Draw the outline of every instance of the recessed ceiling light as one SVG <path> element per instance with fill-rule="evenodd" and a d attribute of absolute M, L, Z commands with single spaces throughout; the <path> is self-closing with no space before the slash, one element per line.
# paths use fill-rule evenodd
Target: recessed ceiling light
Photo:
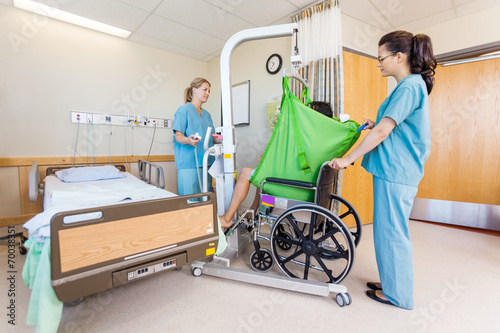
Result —
<path fill-rule="evenodd" d="M 118 28 L 113 26 L 89 19 L 52 7 L 30 0 L 14 0 L 13 2 L 15 7 L 41 15 L 66 22 L 109 34 L 126 39 L 132 32 Z"/>

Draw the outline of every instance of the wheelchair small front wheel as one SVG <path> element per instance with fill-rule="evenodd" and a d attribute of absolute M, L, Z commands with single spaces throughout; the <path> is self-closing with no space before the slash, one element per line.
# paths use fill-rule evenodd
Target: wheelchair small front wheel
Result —
<path fill-rule="evenodd" d="M 271 252 L 267 249 L 261 248 L 261 249 L 257 251 L 253 251 L 250 257 L 250 264 L 252 268 L 256 271 L 262 272 L 266 272 L 270 270 L 272 267 L 274 263 Z"/>

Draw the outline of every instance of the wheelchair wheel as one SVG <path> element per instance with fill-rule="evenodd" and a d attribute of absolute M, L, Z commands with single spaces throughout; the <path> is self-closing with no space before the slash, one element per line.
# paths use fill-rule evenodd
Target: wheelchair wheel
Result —
<path fill-rule="evenodd" d="M 355 247 L 353 239 L 349 231 L 340 218 L 336 216 L 326 209 L 312 204 L 304 204 L 291 207 L 280 215 L 272 226 L 270 237 L 271 248 L 274 259 L 285 275 L 296 278 L 331 283 L 337 283 L 343 280 L 349 272 L 353 264 Z M 292 231 L 291 238 L 283 236 L 282 227 Z M 283 244 L 287 244 L 292 250 L 283 251 Z M 320 223 L 325 225 L 324 231 L 318 231 Z"/>
<path fill-rule="evenodd" d="M 292 240 L 292 234 L 291 236 L 292 231 L 289 232 L 285 231 L 284 225 L 280 224 L 278 227 L 278 235 L 279 235 L 278 239 L 277 244 L 280 249 L 284 251 L 289 251 L 292 247 L 292 245 L 290 241 Z"/>
<path fill-rule="evenodd" d="M 339 196 L 334 194 L 329 194 L 332 201 L 332 212 L 336 213 L 335 212 L 335 208 L 338 207 L 339 209 L 338 214 L 336 214 L 344 223 L 349 229 L 354 239 L 355 246 L 357 247 L 361 238 L 361 232 L 362 228 L 361 221 L 358 214 L 352 205 L 348 201 L 343 198 Z"/>
<path fill-rule="evenodd" d="M 270 251 L 266 249 L 261 248 L 260 251 L 253 251 L 250 257 L 250 264 L 252 268 L 256 271 L 262 272 L 266 272 L 270 270 L 272 267 L 274 262 L 273 261 L 272 255 Z"/>

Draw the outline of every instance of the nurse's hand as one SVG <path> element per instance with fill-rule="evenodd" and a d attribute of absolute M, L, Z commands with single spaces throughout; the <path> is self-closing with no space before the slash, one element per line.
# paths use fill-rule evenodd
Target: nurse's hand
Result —
<path fill-rule="evenodd" d="M 351 164 L 350 160 L 348 158 L 344 157 L 345 158 L 336 158 L 331 160 L 328 164 L 331 168 L 339 170 L 344 169 Z"/>
<path fill-rule="evenodd" d="M 189 140 L 189 144 L 193 146 L 196 146 L 200 141 L 201 140 L 197 138 L 196 139 L 194 135 L 190 135 L 187 139 Z"/>
<path fill-rule="evenodd" d="M 362 125 L 366 125 L 364 129 L 371 129 L 375 126 L 375 122 L 373 122 L 373 121 L 369 119 L 365 119 L 362 124 Z"/>

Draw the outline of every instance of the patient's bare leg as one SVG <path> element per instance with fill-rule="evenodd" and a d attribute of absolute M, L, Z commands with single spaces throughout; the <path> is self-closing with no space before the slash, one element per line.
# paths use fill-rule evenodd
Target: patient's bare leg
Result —
<path fill-rule="evenodd" d="M 230 228 L 233 222 L 233 218 L 237 211 L 239 207 L 246 197 L 248 193 L 250 184 L 250 178 L 253 168 L 243 168 L 241 173 L 235 185 L 232 196 L 231 201 L 227 210 L 224 215 L 220 217 L 221 226 L 225 228 Z"/>

